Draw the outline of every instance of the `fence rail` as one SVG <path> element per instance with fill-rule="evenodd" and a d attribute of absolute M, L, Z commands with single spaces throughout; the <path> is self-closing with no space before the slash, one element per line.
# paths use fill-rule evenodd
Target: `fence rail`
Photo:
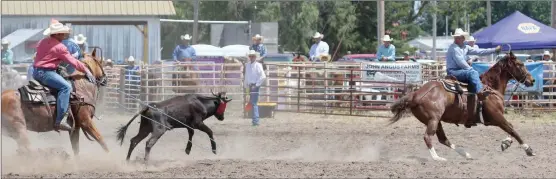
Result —
<path fill-rule="evenodd" d="M 361 63 L 264 63 L 267 79 L 260 90 L 260 103 L 270 103 L 275 104 L 278 111 L 327 114 L 332 115 L 355 115 L 372 116 L 374 112 L 387 109 L 392 102 L 405 92 L 413 90 L 404 79 L 407 74 L 403 74 L 404 80 L 399 81 L 375 80 L 362 78 L 370 71 L 362 68 Z M 212 90 L 217 91 L 226 91 L 235 99 L 242 99 L 245 106 L 248 97 L 243 82 L 244 78 L 243 63 L 225 63 L 203 62 L 205 63 L 162 64 L 144 65 L 136 70 L 131 70 L 125 66 L 105 67 L 108 78 L 108 85 L 101 90 L 101 106 L 105 109 L 125 109 L 130 112 L 139 111 L 140 105 L 134 98 L 147 102 L 157 102 L 179 95 L 190 93 L 210 94 Z M 543 94 L 523 93 L 507 94 L 508 101 L 507 108 L 512 109 L 548 111 L 554 111 L 556 104 L 556 63 L 550 62 L 544 64 Z M 421 64 L 419 85 L 446 75 L 445 64 L 441 63 Z M 22 75 L 26 75 L 26 65 L 4 65 L 17 70 Z M 371 70 L 377 72 L 397 71 L 395 70 Z"/>

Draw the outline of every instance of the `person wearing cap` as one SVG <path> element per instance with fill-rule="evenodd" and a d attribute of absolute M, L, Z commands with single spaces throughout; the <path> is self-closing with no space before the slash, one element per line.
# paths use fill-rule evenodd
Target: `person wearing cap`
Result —
<path fill-rule="evenodd" d="M 404 57 L 404 61 L 410 61 L 410 57 L 408 56 L 410 55 L 409 51 L 404 51 L 403 53 Z"/>
<path fill-rule="evenodd" d="M 1 44 L 1 64 L 8 65 L 12 65 L 13 63 L 13 51 L 10 49 L 9 48 L 10 43 L 8 40 L 4 39 L 2 39 Z"/>
<path fill-rule="evenodd" d="M 262 64 L 258 62 L 258 57 L 259 53 L 251 49 L 248 54 L 249 61 L 245 65 L 245 75 L 244 84 L 247 89 L 249 89 L 250 98 L 250 103 L 252 107 L 252 126 L 259 126 L 259 112 L 258 108 L 259 90 L 263 82 L 266 77 Z"/>
<path fill-rule="evenodd" d="M 553 62 L 552 59 L 552 54 L 548 51 L 544 51 L 542 61 L 549 62 Z"/>
<path fill-rule="evenodd" d="M 267 53 L 266 51 L 266 47 L 262 44 L 263 36 L 256 34 L 253 38 L 252 36 L 253 45 L 250 46 L 250 50 L 253 50 L 259 53 L 260 53 L 260 57 L 263 58 L 265 57 Z"/>
<path fill-rule="evenodd" d="M 70 83 L 57 73 L 58 66 L 61 62 L 65 62 L 73 66 L 77 70 L 84 73 L 89 81 L 93 83 L 97 82 L 95 78 L 86 66 L 69 53 L 68 49 L 61 42 L 67 38 L 70 32 L 70 28 L 53 19 L 49 27 L 43 33 L 46 37 L 39 42 L 37 46 L 37 50 L 33 65 L 34 69 L 33 75 L 34 79 L 45 85 L 58 91 L 57 97 L 56 118 L 53 129 L 57 131 L 62 130 L 70 131 L 74 129 L 65 122 L 61 122 L 67 120 L 68 115 L 67 111 L 69 106 L 70 94 L 72 87 Z"/>
<path fill-rule="evenodd" d="M 466 44 L 472 48 L 480 49 L 479 48 L 479 46 L 475 44 L 476 41 L 474 37 L 472 36 L 468 36 L 470 37 L 466 39 Z M 468 57 L 468 61 L 476 61 L 479 57 L 475 55 L 469 55 Z"/>
<path fill-rule="evenodd" d="M 81 50 L 79 46 L 75 40 L 69 37 L 72 31 L 69 25 L 68 24 L 68 28 L 70 28 L 70 33 L 66 34 L 65 38 L 62 42 L 66 47 L 71 55 L 78 60 L 82 60 L 83 55 Z M 72 66 L 64 62 L 63 61 L 61 65 L 65 67 L 67 71 L 68 74 L 71 74 L 76 71 L 75 70 Z M 52 22 L 54 23 L 58 22 L 56 21 Z"/>
<path fill-rule="evenodd" d="M 84 57 L 84 53 L 88 53 L 88 48 L 87 37 L 86 37 L 82 34 L 78 34 L 76 37 L 75 35 L 73 39 L 79 47 L 81 51 L 81 55 L 80 58 L 82 58 Z"/>
<path fill-rule="evenodd" d="M 309 53 L 309 59 L 312 61 L 317 61 L 321 60 L 317 58 L 321 57 L 320 56 L 329 54 L 329 46 L 326 42 L 322 41 L 322 39 L 324 36 L 324 35 L 318 32 L 314 32 L 316 33 L 312 36 L 314 44 L 311 47 Z"/>
<path fill-rule="evenodd" d="M 475 124 L 477 103 L 476 99 L 477 95 L 483 96 L 482 90 L 483 86 L 480 79 L 480 74 L 467 63 L 468 55 L 487 55 L 495 53 L 501 51 L 501 46 L 497 46 L 496 48 L 483 49 L 477 48 L 473 48 L 469 46 L 464 44 L 466 36 L 468 36 L 468 33 L 463 31 L 460 27 L 454 31 L 456 32 L 452 35 L 454 39 L 454 43 L 450 45 L 447 51 L 446 58 L 446 66 L 447 74 L 456 77 L 458 81 L 468 83 L 468 89 L 469 93 L 467 99 L 468 118 L 464 126 L 468 128 Z"/>
<path fill-rule="evenodd" d="M 383 39 L 382 37 L 383 44 L 378 47 L 377 55 L 376 55 L 378 60 L 381 61 L 395 61 L 395 57 L 396 51 L 395 46 L 392 44 L 391 43 L 393 39 L 391 39 L 389 35 L 384 35 Z"/>
<path fill-rule="evenodd" d="M 194 48 L 189 44 L 190 39 L 191 41 L 191 37 L 189 34 L 185 34 L 185 35 L 180 36 L 181 41 L 182 39 L 182 44 L 177 45 L 174 50 L 173 53 L 173 60 L 176 61 L 181 62 L 190 61 L 194 61 L 196 56 L 196 52 Z"/>

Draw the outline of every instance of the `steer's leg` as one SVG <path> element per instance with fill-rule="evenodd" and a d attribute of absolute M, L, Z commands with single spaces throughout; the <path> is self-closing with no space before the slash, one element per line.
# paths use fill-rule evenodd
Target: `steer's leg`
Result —
<path fill-rule="evenodd" d="M 211 148 L 213 153 L 216 154 L 216 143 L 213 137 L 213 133 L 211 129 L 203 123 L 200 123 L 198 127 L 198 129 L 204 132 L 209 136 L 211 144 Z"/>
<path fill-rule="evenodd" d="M 137 145 L 139 143 L 149 135 L 149 133 L 151 133 L 153 128 L 151 125 L 151 121 L 142 118 L 146 118 L 143 116 L 142 117 L 138 134 L 130 140 L 130 145 L 126 159 L 128 161 L 129 161 L 131 154 L 134 149 Z"/>
<path fill-rule="evenodd" d="M 144 160 L 147 161 L 148 161 L 150 155 L 150 151 L 160 137 L 166 132 L 167 128 L 159 124 L 152 124 L 153 128 L 150 139 L 147 141 L 145 151 L 145 156 Z"/>
<path fill-rule="evenodd" d="M 194 133 L 194 129 L 190 128 L 187 128 L 189 136 L 188 142 L 185 150 L 186 154 L 189 155 L 192 147 L 192 141 Z"/>

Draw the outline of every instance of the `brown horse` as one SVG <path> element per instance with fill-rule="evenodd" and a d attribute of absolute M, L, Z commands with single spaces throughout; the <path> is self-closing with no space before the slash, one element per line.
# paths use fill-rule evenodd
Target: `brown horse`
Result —
<path fill-rule="evenodd" d="M 40 103 L 31 103 L 22 101 L 20 92 L 17 90 L 8 90 L 3 92 L 1 97 L 2 101 L 1 111 L 2 113 L 2 134 L 15 139 L 18 145 L 18 153 L 27 154 L 30 152 L 30 142 L 27 135 L 27 130 L 38 132 L 47 132 L 52 131 L 55 118 L 50 114 L 55 114 L 56 105 L 51 103 L 48 107 L 44 104 Z M 93 118 L 99 87 L 106 84 L 106 76 L 102 67 L 102 61 L 96 54 L 96 48 L 90 55 L 86 54 L 83 61 L 97 80 L 96 84 L 90 83 L 82 73 L 77 72 L 69 77 L 75 81 L 75 94 L 83 100 L 70 100 L 70 107 L 73 115 L 67 119 L 74 128 L 73 132 L 70 132 L 70 138 L 74 155 L 78 155 L 79 151 L 79 129 L 82 129 L 86 137 L 92 141 L 88 135 L 92 136 L 102 147 L 107 153 L 109 151 L 101 135 L 93 122 Z"/>
<path fill-rule="evenodd" d="M 447 160 L 438 156 L 431 142 L 431 136 L 437 135 L 439 142 L 453 149 L 466 158 L 471 158 L 471 156 L 461 148 L 449 142 L 440 121 L 456 124 L 463 124 L 467 118 L 466 99 L 463 95 L 461 90 L 454 90 L 454 84 L 467 85 L 450 79 L 431 81 L 423 85 L 419 90 L 412 92 L 398 100 L 391 107 L 391 111 L 396 115 L 390 119 L 391 124 L 396 122 L 401 119 L 405 110 L 410 109 L 413 115 L 427 127 L 424 137 L 425 142 L 433 159 L 436 160 Z M 535 155 L 532 149 L 525 143 L 514 129 L 513 125 L 504 118 L 504 95 L 508 81 L 512 79 L 524 84 L 529 87 L 533 85 L 535 81 L 522 62 L 516 59 L 513 53 L 511 52 L 500 60 L 481 76 L 481 81 L 485 86 L 483 90 L 491 95 L 481 96 L 484 121 L 484 126 L 498 126 L 518 141 L 525 151 L 527 155 L 531 156 Z M 502 144 L 502 150 L 507 149 L 511 143 L 511 138 L 508 137 Z"/>
<path fill-rule="evenodd" d="M 180 86 L 177 88 L 172 89 L 176 93 L 195 93 L 198 91 L 194 88 L 189 88 L 193 86 L 198 86 L 198 79 L 197 79 L 199 75 L 195 73 L 179 73 L 177 74 L 172 74 L 173 81 L 172 82 L 173 86 Z M 192 71 L 194 66 L 193 66 L 187 64 L 183 65 L 177 66 L 175 71 L 179 72 Z M 186 87 L 184 88 L 178 88 L 180 87 Z"/>

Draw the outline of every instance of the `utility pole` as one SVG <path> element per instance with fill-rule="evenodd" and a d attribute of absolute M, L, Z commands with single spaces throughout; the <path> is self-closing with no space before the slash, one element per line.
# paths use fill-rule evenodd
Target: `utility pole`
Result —
<path fill-rule="evenodd" d="M 492 21 L 491 17 L 492 13 L 491 4 L 490 0 L 488 0 L 486 1 L 487 5 L 487 24 L 488 26 L 492 25 Z"/>
<path fill-rule="evenodd" d="M 432 35 L 433 33 L 432 55 L 433 60 L 437 60 L 436 48 L 437 46 L 436 40 L 437 38 L 437 4 L 436 0 L 434 0 L 433 3 L 433 7 L 434 11 L 433 16 L 433 30 Z"/>
<path fill-rule="evenodd" d="M 378 0 L 377 3 L 377 15 L 378 19 L 377 23 L 379 24 L 377 26 L 378 30 L 377 28 L 378 48 L 382 43 L 382 38 L 385 33 L 384 10 L 384 0 Z"/>
<path fill-rule="evenodd" d="M 551 26 L 554 28 L 556 28 L 556 0 L 552 0 L 551 7 L 552 7 L 551 10 Z M 554 49 L 552 51 L 554 57 L 556 54 L 556 49 Z"/>
<path fill-rule="evenodd" d="M 198 24 L 199 6 L 199 1 L 201 0 L 195 0 L 194 5 L 194 17 L 193 30 L 193 34 L 192 45 L 197 44 L 198 36 Z"/>
<path fill-rule="evenodd" d="M 449 27 L 448 29 L 449 25 L 449 21 L 447 20 L 449 20 L 448 16 L 445 16 L 445 36 L 449 36 Z"/>

